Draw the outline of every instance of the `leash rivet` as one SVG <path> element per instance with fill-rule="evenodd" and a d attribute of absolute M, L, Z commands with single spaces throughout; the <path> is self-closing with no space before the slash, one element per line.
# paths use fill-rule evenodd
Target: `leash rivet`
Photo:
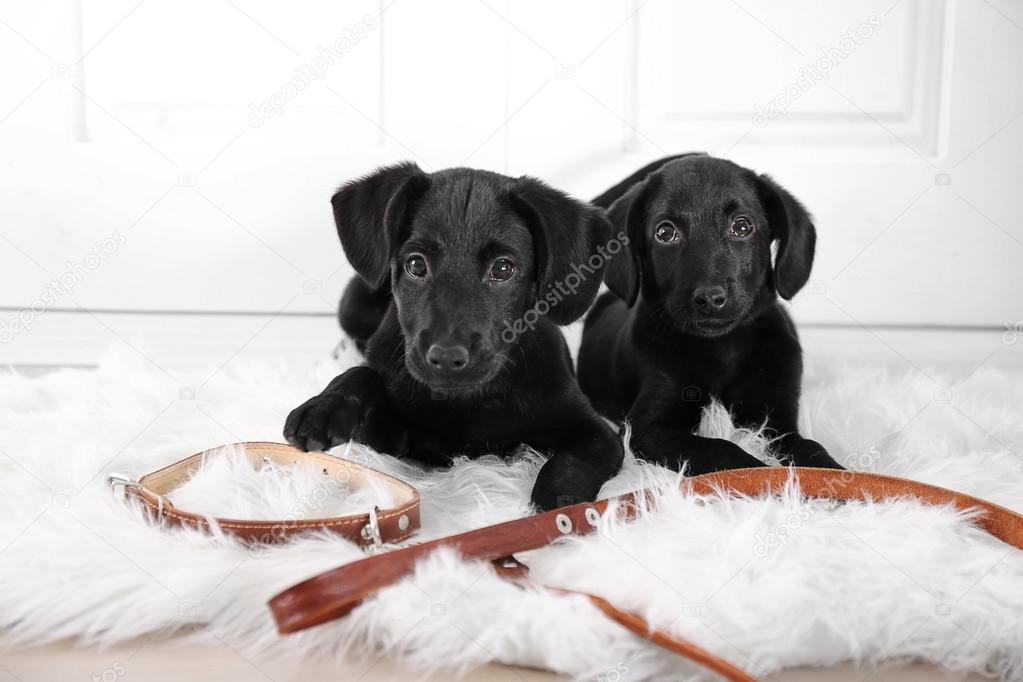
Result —
<path fill-rule="evenodd" d="M 590 525 L 595 527 L 599 525 L 600 516 L 595 508 L 590 507 L 585 509 L 585 519 Z"/>
<path fill-rule="evenodd" d="M 398 526 L 401 531 L 405 531 L 409 528 L 410 522 L 408 516 L 403 513 L 399 518 L 398 522 Z"/>
<path fill-rule="evenodd" d="M 569 534 L 572 530 L 572 521 L 568 516 L 560 512 L 555 518 L 556 525 L 559 531 L 564 534 Z"/>

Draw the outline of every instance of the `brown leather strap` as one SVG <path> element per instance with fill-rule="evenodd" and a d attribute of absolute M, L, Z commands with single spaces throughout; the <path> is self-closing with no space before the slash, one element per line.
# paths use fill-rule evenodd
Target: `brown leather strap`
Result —
<path fill-rule="evenodd" d="M 563 588 L 544 586 L 547 590 L 563 594 L 579 595 L 586 598 L 607 616 L 635 634 L 717 673 L 727 679 L 737 682 L 757 682 L 754 678 L 736 666 L 697 645 L 660 630 L 652 628 L 648 622 L 637 614 L 621 610 L 603 598 L 589 593 Z M 507 557 L 494 562 L 495 571 L 499 576 L 518 583 L 528 574 L 529 568 L 513 557 Z"/>
<path fill-rule="evenodd" d="M 579 504 L 540 514 L 367 557 L 313 577 L 273 597 L 269 603 L 279 630 L 282 634 L 295 632 L 343 616 L 380 589 L 411 573 L 419 560 L 439 547 L 451 547 L 467 558 L 491 561 L 521 552 L 542 547 L 570 532 L 584 534 L 591 531 L 607 505 L 607 500 L 591 504 Z"/>
<path fill-rule="evenodd" d="M 397 542 L 410 537 L 420 526 L 420 495 L 411 485 L 376 470 L 321 452 L 302 452 L 287 444 L 268 442 L 249 442 L 223 446 L 201 452 L 134 480 L 114 473 L 107 478 L 112 486 L 123 485 L 126 496 L 141 501 L 151 521 L 163 524 L 195 527 L 209 532 L 213 524 L 225 533 L 251 543 L 280 543 L 300 534 L 315 531 L 330 531 L 362 546 Z M 326 518 L 271 520 L 246 520 L 209 517 L 178 508 L 168 498 L 168 494 L 190 479 L 208 458 L 226 455 L 242 451 L 255 466 L 271 463 L 281 466 L 290 466 L 300 463 L 312 464 L 333 480 L 357 488 L 372 486 L 388 493 L 393 504 L 385 509 L 375 508 L 366 513 Z"/>
<path fill-rule="evenodd" d="M 295 632 L 344 615 L 373 594 L 412 572 L 418 560 L 439 547 L 454 547 L 464 558 L 496 561 L 499 574 L 521 577 L 525 568 L 510 558 L 516 553 L 539 548 L 567 534 L 587 534 L 593 531 L 611 501 L 604 500 L 589 504 L 579 504 L 373 556 L 333 569 L 296 585 L 271 598 L 269 605 L 281 634 Z M 696 494 L 727 493 L 754 496 L 781 492 L 792 474 L 797 475 L 801 491 L 808 496 L 845 500 L 913 498 L 932 504 L 948 504 L 962 510 L 980 510 L 974 523 L 1010 545 L 1023 549 L 1023 516 L 998 505 L 957 492 L 901 478 L 873 474 L 810 468 L 764 468 L 726 471 L 685 479 L 682 486 Z M 641 616 L 620 610 L 598 596 L 586 595 L 605 613 L 635 633 L 706 666 L 732 680 L 749 681 L 751 677 L 732 664 L 692 644 L 651 627 Z M 637 496 L 650 494 L 642 491 L 617 498 L 627 516 Z"/>
<path fill-rule="evenodd" d="M 690 642 L 650 626 L 648 622 L 637 614 L 620 610 L 604 599 L 592 594 L 576 592 L 589 598 L 592 603 L 606 615 L 634 633 L 658 645 L 707 668 L 734 682 L 757 682 L 755 678 L 728 661 Z"/>
<path fill-rule="evenodd" d="M 758 496 L 782 490 L 790 478 L 790 471 L 798 477 L 799 489 L 807 497 L 841 500 L 872 500 L 910 498 L 932 505 L 951 505 L 960 510 L 974 509 L 983 512 L 972 521 L 979 527 L 1007 544 L 1023 550 L 1023 515 L 985 500 L 952 490 L 903 478 L 863 472 L 803 467 L 781 468 L 777 466 L 723 471 L 685 479 L 683 484 L 698 495 L 708 494 L 718 490 L 748 496 Z"/>

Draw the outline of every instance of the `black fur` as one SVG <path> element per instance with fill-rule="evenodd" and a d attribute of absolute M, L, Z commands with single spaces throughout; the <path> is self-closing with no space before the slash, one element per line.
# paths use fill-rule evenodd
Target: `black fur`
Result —
<path fill-rule="evenodd" d="M 535 484 L 531 499 L 541 510 L 594 499 L 602 484 L 620 468 L 623 450 L 613 430 L 592 408 L 577 385 L 567 346 L 557 325 L 577 320 L 593 301 L 602 277 L 603 263 L 584 278 L 577 269 L 609 239 L 610 227 L 603 212 L 527 177 L 515 179 L 483 171 L 456 168 L 427 175 L 412 163 L 388 167 L 342 187 L 332 200 L 339 235 L 347 257 L 360 276 L 349 282 L 338 313 L 343 327 L 365 351 L 366 365 L 350 369 L 289 415 L 283 432 L 288 441 L 300 449 L 320 449 L 355 439 L 379 450 L 436 465 L 446 465 L 453 456 L 510 453 L 525 444 L 550 455 Z M 495 269 L 503 258 L 513 265 L 509 279 L 499 279 L 508 268 Z"/>
<path fill-rule="evenodd" d="M 606 280 L 611 291 L 600 297 L 586 320 L 579 361 L 579 383 L 597 410 L 611 419 L 629 419 L 633 428 L 632 447 L 642 457 L 679 469 L 687 461 L 690 474 L 762 464 L 730 441 L 694 436 L 703 408 L 712 397 L 724 402 L 740 425 L 757 427 L 765 423 L 778 437 L 776 455 L 794 465 L 840 468 L 821 445 L 798 434 L 797 420 L 802 371 L 802 352 L 793 323 L 776 296 L 791 299 L 808 280 L 813 260 L 816 230 L 801 203 L 770 179 L 730 162 L 697 153 L 660 159 L 593 200 L 608 211 L 613 230 L 626 232 L 629 244 L 607 265 Z M 777 260 L 772 264 L 771 243 L 778 243 Z"/>

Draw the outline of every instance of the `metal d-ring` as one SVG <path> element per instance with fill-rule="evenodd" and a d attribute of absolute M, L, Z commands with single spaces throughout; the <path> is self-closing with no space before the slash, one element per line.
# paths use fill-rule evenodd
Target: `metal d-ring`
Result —
<path fill-rule="evenodd" d="M 375 504 L 368 513 L 369 521 L 361 530 L 361 535 L 364 540 L 373 542 L 375 546 L 379 546 L 383 544 L 379 525 L 378 514 L 379 508 Z"/>

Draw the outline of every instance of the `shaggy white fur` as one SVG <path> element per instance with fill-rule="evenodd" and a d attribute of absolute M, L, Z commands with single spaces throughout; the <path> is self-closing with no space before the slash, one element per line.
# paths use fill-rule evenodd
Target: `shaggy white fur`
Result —
<path fill-rule="evenodd" d="M 338 363 L 324 363 L 314 374 L 282 363 L 164 372 L 130 351 L 113 351 L 97 371 L 64 370 L 30 380 L 11 373 L 0 378 L 0 645 L 11 647 L 72 638 L 99 645 L 171 632 L 218 639 L 258 665 L 261 655 L 336 656 L 385 649 L 417 666 L 465 668 L 494 660 L 535 666 L 601 680 L 699 676 L 698 669 L 622 630 L 583 600 L 503 583 L 487 566 L 440 553 L 347 618 L 291 637 L 277 637 L 264 602 L 278 590 L 362 555 L 356 547 L 332 536 L 310 537 L 282 547 L 247 548 L 227 538 L 148 527 L 107 489 L 102 478 L 112 470 L 138 475 L 220 442 L 278 439 L 284 415 L 338 372 Z M 599 534 L 525 555 L 538 583 L 590 590 L 761 675 L 790 665 L 920 658 L 954 669 L 1023 679 L 1023 554 L 979 532 L 964 514 L 907 501 L 835 504 L 802 500 L 793 486 L 782 499 L 696 499 L 677 493 L 675 474 L 630 459 L 602 494 L 659 485 L 657 509 L 626 525 L 605 520 Z M 908 372 L 849 366 L 810 372 L 803 404 L 805 430 L 853 468 L 905 476 L 957 489 L 1023 511 L 1022 382 L 1018 373 L 982 368 L 937 401 L 933 382 Z M 529 451 L 514 459 L 459 460 L 448 470 L 429 472 L 353 445 L 334 451 L 409 480 L 424 493 L 422 540 L 525 515 L 531 482 L 543 458 Z M 270 518 L 331 515 L 371 504 L 372 493 L 356 495 L 310 471 L 255 470 L 242 460 L 214 460 L 173 498 L 176 504 L 213 514 Z M 725 410 L 716 407 L 705 414 L 703 432 L 732 439 L 762 458 L 770 445 L 760 433 L 734 429 Z"/>

